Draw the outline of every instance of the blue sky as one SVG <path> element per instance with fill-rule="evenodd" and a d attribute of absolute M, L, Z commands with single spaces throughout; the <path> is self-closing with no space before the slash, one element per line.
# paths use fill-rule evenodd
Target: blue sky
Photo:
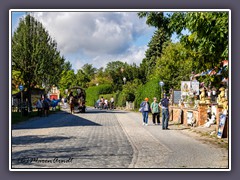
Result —
<path fill-rule="evenodd" d="M 74 70 L 80 69 L 85 63 L 91 63 L 95 68 L 105 67 L 108 62 L 117 60 L 129 63 L 135 63 L 139 65 L 144 57 L 147 45 L 153 35 L 155 28 L 146 25 L 145 20 L 138 17 L 136 12 L 35 12 L 31 13 L 37 20 L 39 20 L 48 31 L 51 37 L 55 39 L 58 45 L 58 49 L 68 62 L 70 61 Z M 12 33 L 18 26 L 19 18 L 23 17 L 27 13 L 23 12 L 12 12 Z"/>

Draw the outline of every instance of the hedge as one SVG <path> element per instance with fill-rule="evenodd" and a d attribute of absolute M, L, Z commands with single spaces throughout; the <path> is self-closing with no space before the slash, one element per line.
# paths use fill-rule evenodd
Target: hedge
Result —
<path fill-rule="evenodd" d="M 100 94 L 107 94 L 112 93 L 112 86 L 109 84 L 104 84 L 102 85 L 89 87 L 86 91 L 86 105 L 90 106 L 94 106 L 95 103 L 99 97 Z"/>
<path fill-rule="evenodd" d="M 154 79 L 152 80 L 151 80 L 144 85 L 140 86 L 137 91 L 136 90 L 134 105 L 135 103 L 135 108 L 139 108 L 140 107 L 140 103 L 144 100 L 144 98 L 148 97 L 150 103 L 153 102 L 153 98 L 156 97 L 158 99 L 158 103 L 159 102 L 161 95 L 160 97 L 161 93 L 161 87 L 159 85 L 159 80 L 155 79 Z"/>

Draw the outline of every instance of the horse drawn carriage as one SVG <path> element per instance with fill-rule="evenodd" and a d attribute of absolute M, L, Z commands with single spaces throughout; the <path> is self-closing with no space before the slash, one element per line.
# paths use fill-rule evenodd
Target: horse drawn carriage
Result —
<path fill-rule="evenodd" d="M 72 87 L 68 89 L 69 95 L 68 94 L 68 99 L 70 107 L 71 113 L 85 113 L 86 111 L 86 104 L 85 106 L 86 98 L 86 93 L 84 89 L 78 86 L 74 86 L 76 87 Z"/>

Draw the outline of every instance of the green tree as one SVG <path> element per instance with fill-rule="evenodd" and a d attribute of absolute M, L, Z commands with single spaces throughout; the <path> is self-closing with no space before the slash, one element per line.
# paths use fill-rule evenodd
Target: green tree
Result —
<path fill-rule="evenodd" d="M 140 18 L 143 17 L 147 17 L 146 23 L 151 26 L 158 28 L 163 28 L 166 33 L 170 35 L 176 32 L 178 36 L 181 40 L 181 43 L 190 51 L 193 59 L 192 68 L 196 73 L 200 72 L 205 71 L 209 69 L 218 68 L 217 71 L 221 68 L 221 63 L 223 59 L 228 59 L 228 55 L 229 21 L 229 16 L 228 12 L 177 12 L 165 14 L 164 16 L 162 12 L 142 12 L 138 14 Z M 141 71 L 147 72 L 146 68 L 149 66 L 145 66 L 150 59 L 146 57 L 141 65 Z M 201 79 L 217 83 L 219 78 L 206 76 Z M 184 30 L 188 30 L 190 34 L 184 35 Z M 223 76 L 228 78 L 228 73 L 225 72 Z M 152 58 L 151 54 L 150 58 Z"/>
<path fill-rule="evenodd" d="M 168 16 L 164 15 L 164 12 L 139 12 L 138 14 L 139 18 L 143 18 L 146 17 L 146 24 L 150 26 L 156 27 L 158 29 L 163 29 L 163 31 L 169 35 L 171 34 L 170 30 L 168 26 L 169 22 L 169 20 Z"/>
<path fill-rule="evenodd" d="M 172 30 L 178 33 L 181 38 L 182 36 L 182 42 L 184 42 L 186 47 L 194 51 L 195 60 L 199 60 L 195 64 L 197 70 L 202 71 L 213 68 L 217 66 L 219 67 L 220 63 L 223 59 L 228 58 L 228 49 L 229 17 L 228 12 L 191 12 L 185 13 L 173 13 L 170 19 L 171 23 L 170 22 L 169 26 Z M 190 35 L 182 35 L 181 33 L 183 29 L 187 29 L 190 31 Z"/>
<path fill-rule="evenodd" d="M 94 65 L 90 64 L 86 63 L 88 64 L 84 64 L 82 68 L 81 68 L 84 74 L 88 76 L 88 79 L 92 79 L 93 78 L 95 74 L 97 69 L 92 66 Z"/>
<path fill-rule="evenodd" d="M 74 72 L 74 70 L 69 70 L 67 71 L 63 71 L 61 75 L 61 78 L 59 82 L 60 89 L 61 93 L 64 93 L 65 90 L 76 85 L 76 76 Z"/>
<path fill-rule="evenodd" d="M 168 42 L 166 43 L 165 43 L 162 55 L 157 61 L 154 76 L 160 80 L 164 81 L 165 85 L 165 89 L 167 92 L 170 88 L 179 89 L 180 89 L 181 81 L 188 80 L 190 80 L 190 75 L 193 70 L 192 63 L 193 65 L 193 59 L 189 50 L 184 47 L 181 43 L 176 43 Z"/>
<path fill-rule="evenodd" d="M 127 101 L 131 101 L 132 103 L 135 99 L 135 94 L 139 86 L 143 84 L 142 83 L 140 79 L 135 79 L 131 82 L 127 82 L 123 87 L 122 93 L 124 97 L 124 99 Z"/>
<path fill-rule="evenodd" d="M 24 84 L 22 76 L 22 73 L 20 71 L 12 70 L 12 93 L 17 93 L 19 91 L 18 88 L 20 84 Z"/>
<path fill-rule="evenodd" d="M 76 77 L 75 75 L 76 79 L 75 82 L 77 86 L 81 86 L 83 88 L 87 88 L 87 83 L 90 82 L 90 78 L 89 74 L 87 74 L 81 69 L 80 68 L 77 72 Z"/>
<path fill-rule="evenodd" d="M 67 71 L 72 69 L 72 64 L 68 61 L 66 62 L 64 62 L 63 67 L 63 71 Z"/>
<path fill-rule="evenodd" d="M 88 84 L 89 87 L 94 86 L 105 84 L 109 84 L 113 85 L 113 82 L 111 77 L 105 72 L 103 67 L 102 67 L 98 69 L 96 69 L 95 74 L 93 78 L 91 78 L 91 80 Z"/>
<path fill-rule="evenodd" d="M 161 57 L 162 50 L 163 46 L 164 43 L 170 39 L 168 35 L 163 29 L 164 28 L 159 28 L 161 29 L 156 30 L 152 38 L 148 44 L 148 48 L 149 47 L 145 53 L 145 57 L 146 56 L 143 60 L 140 66 L 141 66 L 144 72 L 145 77 L 149 78 L 150 80 L 154 67 L 155 69 L 157 58 Z"/>
<path fill-rule="evenodd" d="M 125 68 L 126 64 L 120 61 L 111 61 L 113 62 L 109 62 L 106 67 L 105 72 L 108 76 L 110 76 L 113 82 L 114 90 L 114 91 L 118 90 L 122 90 L 122 85 L 124 84 L 123 79 L 124 76 L 125 78 Z"/>
<path fill-rule="evenodd" d="M 14 34 L 12 38 L 12 69 L 21 72 L 21 77 L 23 78 L 24 84 L 27 89 L 28 93 L 28 99 L 30 110 L 31 108 L 31 89 L 37 85 L 41 86 L 43 84 L 47 87 L 58 83 L 64 62 L 64 58 L 60 56 L 60 52 L 57 49 L 57 43 L 50 37 L 48 33 L 45 29 L 40 22 L 36 21 L 34 17 L 27 15 L 25 18 L 20 20 L 19 25 Z"/>

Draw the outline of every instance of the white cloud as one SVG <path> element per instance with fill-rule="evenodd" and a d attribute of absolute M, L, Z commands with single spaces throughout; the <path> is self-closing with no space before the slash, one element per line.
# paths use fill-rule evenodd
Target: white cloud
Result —
<path fill-rule="evenodd" d="M 144 53 L 146 49 L 146 46 L 142 47 L 138 47 L 134 46 L 134 41 L 141 35 L 148 32 L 150 29 L 146 24 L 144 19 L 139 19 L 136 12 L 34 12 L 32 15 L 41 22 L 48 31 L 51 37 L 57 41 L 58 47 L 62 55 L 73 64 L 73 69 L 80 68 L 85 63 L 90 63 L 97 68 L 105 65 L 110 61 L 122 60 L 130 63 L 134 62 L 139 64 L 144 57 Z"/>
<path fill-rule="evenodd" d="M 130 64 L 136 63 L 138 65 L 140 64 L 142 60 L 145 56 L 145 51 L 147 50 L 147 46 L 135 47 L 137 46 L 131 46 L 125 53 L 117 55 L 113 55 L 97 56 L 92 60 L 92 64 L 93 63 L 95 67 L 102 67 L 106 66 L 107 63 L 111 61 L 117 61 L 128 62 L 126 63 Z"/>

